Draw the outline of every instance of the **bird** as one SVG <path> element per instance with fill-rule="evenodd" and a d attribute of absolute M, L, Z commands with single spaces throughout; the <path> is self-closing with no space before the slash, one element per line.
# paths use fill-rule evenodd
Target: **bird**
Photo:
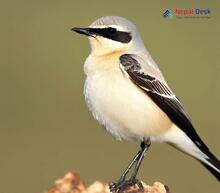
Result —
<path fill-rule="evenodd" d="M 220 181 L 220 162 L 216 156 L 212 153 L 197 133 L 188 114 L 180 101 L 169 86 L 155 61 L 154 61 L 146 48 L 136 27 L 133 23 L 125 18 L 118 16 L 105 16 L 96 20 L 88 27 L 75 27 L 70 30 L 87 36 L 90 43 L 91 51 L 84 64 L 84 70 L 86 77 L 84 87 L 84 94 L 87 105 L 93 116 L 111 135 L 120 140 L 132 140 L 140 142 L 140 149 L 130 163 L 117 182 L 110 184 L 110 192 L 122 191 L 127 185 L 140 184 L 140 182 L 137 178 L 138 171 L 145 155 L 149 149 L 152 142 L 167 143 L 194 158 L 201 163 Z M 127 179 L 127 176 L 130 171 L 134 167 L 131 177 Z"/>

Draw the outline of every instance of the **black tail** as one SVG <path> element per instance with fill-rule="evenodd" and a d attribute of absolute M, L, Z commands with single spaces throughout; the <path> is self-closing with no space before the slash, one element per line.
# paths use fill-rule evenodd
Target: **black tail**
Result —
<path fill-rule="evenodd" d="M 219 182 L 220 180 L 220 161 L 209 151 L 208 153 L 206 150 L 206 154 L 208 157 L 209 158 L 205 160 L 209 163 L 203 162 L 205 161 L 200 161 L 204 166 L 205 167 L 216 177 Z"/>

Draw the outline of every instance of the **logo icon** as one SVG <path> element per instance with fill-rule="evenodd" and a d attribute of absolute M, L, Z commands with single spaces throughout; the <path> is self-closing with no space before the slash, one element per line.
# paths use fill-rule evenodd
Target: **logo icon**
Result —
<path fill-rule="evenodd" d="M 171 10 L 167 10 L 163 13 L 163 17 L 166 18 L 172 18 L 173 16 L 173 14 Z"/>

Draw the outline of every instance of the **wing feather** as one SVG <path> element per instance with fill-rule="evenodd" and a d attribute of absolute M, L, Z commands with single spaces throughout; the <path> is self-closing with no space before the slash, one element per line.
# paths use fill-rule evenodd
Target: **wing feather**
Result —
<path fill-rule="evenodd" d="M 208 148 L 201 139 L 196 132 L 192 124 L 190 119 L 179 100 L 167 85 L 155 77 L 145 72 L 137 58 L 136 55 L 130 54 L 125 54 L 120 57 L 120 67 L 123 73 L 135 84 L 142 90 L 159 106 L 162 111 L 164 111 L 171 120 L 196 144 L 196 146 L 204 152 L 209 152 Z"/>

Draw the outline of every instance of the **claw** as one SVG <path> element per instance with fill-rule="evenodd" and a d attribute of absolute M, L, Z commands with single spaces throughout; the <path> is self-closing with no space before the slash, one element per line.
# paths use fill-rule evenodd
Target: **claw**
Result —
<path fill-rule="evenodd" d="M 109 183 L 109 188 L 110 192 L 115 193 L 113 192 L 117 192 L 117 187 L 116 183 L 111 183 L 110 185 Z"/>
<path fill-rule="evenodd" d="M 130 186 L 137 185 L 138 185 L 138 186 L 141 192 L 142 191 L 144 190 L 142 183 L 139 180 L 134 178 L 130 178 L 129 180 L 124 181 L 120 181 L 116 183 L 113 183 L 109 184 L 109 188 L 110 192 L 115 193 L 120 193 L 124 191 L 122 190 L 124 190 Z"/>

